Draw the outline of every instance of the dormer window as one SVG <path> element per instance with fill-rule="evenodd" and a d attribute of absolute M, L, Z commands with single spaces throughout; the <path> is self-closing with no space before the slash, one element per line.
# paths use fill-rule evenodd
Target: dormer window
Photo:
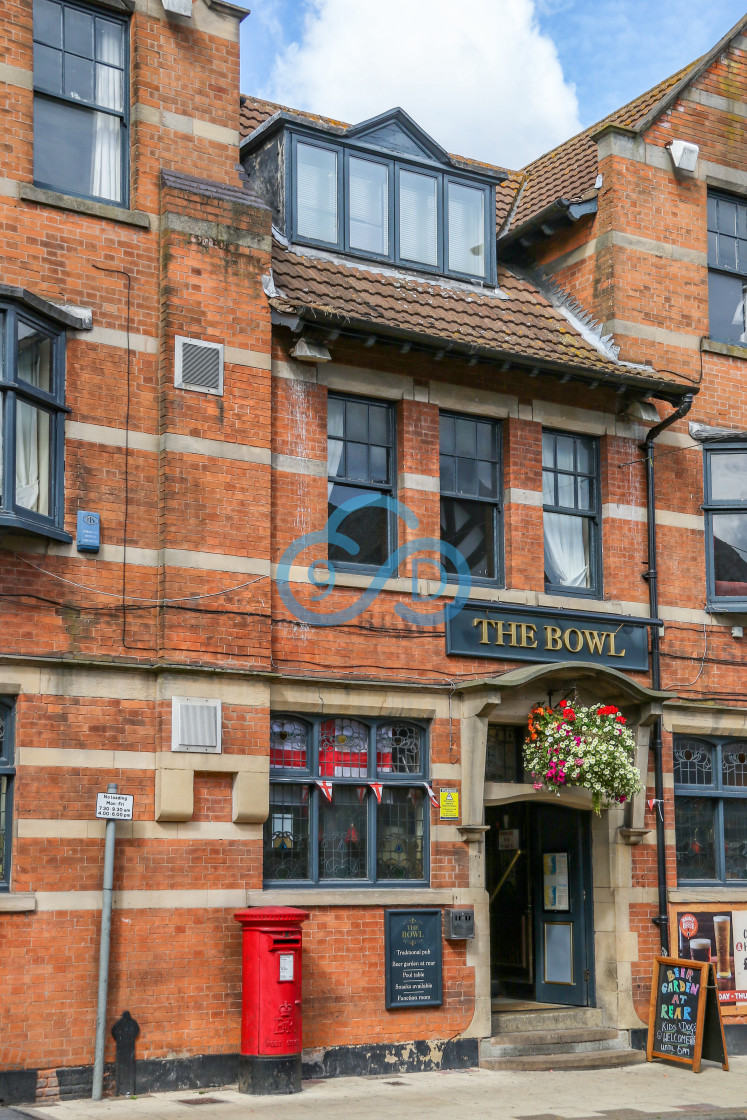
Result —
<path fill-rule="evenodd" d="M 492 186 L 471 182 L 446 172 L 421 169 L 398 159 L 381 159 L 342 144 L 334 145 L 295 135 L 292 151 L 293 208 L 290 235 L 292 240 L 334 249 L 347 254 L 376 258 L 396 265 L 482 281 L 490 281 L 492 260 L 489 246 L 494 235 Z"/>

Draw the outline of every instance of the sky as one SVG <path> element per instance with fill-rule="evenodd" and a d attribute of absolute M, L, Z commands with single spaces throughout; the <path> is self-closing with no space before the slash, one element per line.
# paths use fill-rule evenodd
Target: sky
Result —
<path fill-rule="evenodd" d="M 399 105 L 450 152 L 516 169 L 656 84 L 710 49 L 745 13 L 744 0 L 540 0 L 318 0 L 243 0 L 252 10 L 241 28 L 241 91 L 355 124 Z"/>

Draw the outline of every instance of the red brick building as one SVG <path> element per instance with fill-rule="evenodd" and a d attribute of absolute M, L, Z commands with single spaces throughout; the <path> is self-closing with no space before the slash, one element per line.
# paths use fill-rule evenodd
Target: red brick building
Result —
<path fill-rule="evenodd" d="M 600 1036 L 599 1062 L 626 1061 L 645 1034 L 652 958 L 663 942 L 684 956 L 730 926 L 720 985 L 730 1048 L 742 1048 L 747 983 L 740 954 L 747 913 L 747 773 L 742 631 L 747 602 L 744 406 L 738 387 L 746 343 L 747 179 L 742 123 L 747 112 L 744 20 L 702 60 L 518 173 L 451 155 L 399 109 L 352 127 L 238 95 L 238 8 L 224 0 L 18 0 L 4 9 L 2 221 L 4 225 L 0 618 L 1 1102 L 88 1093 L 93 1059 L 104 823 L 94 819 L 96 795 L 112 782 L 134 798 L 134 819 L 118 827 L 107 1030 L 126 1008 L 139 1021 L 137 1087 L 217 1084 L 235 1078 L 240 1024 L 240 907 L 289 904 L 310 911 L 304 930 L 304 1060 L 315 1075 L 510 1062 L 499 1033 L 522 1029 L 513 1000 L 556 1004 Z M 565 699 L 623 709 L 647 790 L 596 816 L 586 789 L 537 790 L 519 752 L 530 707 Z M 435 911 L 446 933 L 454 909 L 474 912 L 475 938 L 441 938 L 442 1000 L 387 1007 L 385 929 L 394 911 Z"/>

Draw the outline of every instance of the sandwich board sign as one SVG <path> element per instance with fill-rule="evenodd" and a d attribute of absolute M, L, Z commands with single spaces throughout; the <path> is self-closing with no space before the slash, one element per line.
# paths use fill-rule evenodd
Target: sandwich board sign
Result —
<path fill-rule="evenodd" d="M 654 961 L 647 1046 L 647 1061 L 658 1058 L 690 1066 L 695 1073 L 700 1072 L 701 1058 L 720 1063 L 725 1071 L 729 1068 L 719 1002 L 715 966 L 709 962 L 657 956 Z"/>

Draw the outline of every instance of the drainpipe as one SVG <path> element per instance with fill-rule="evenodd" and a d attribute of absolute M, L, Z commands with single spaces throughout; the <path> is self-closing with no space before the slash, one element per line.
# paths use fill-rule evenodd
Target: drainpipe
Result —
<path fill-rule="evenodd" d="M 648 568 L 644 575 L 649 587 L 649 614 L 651 618 L 658 618 L 658 609 L 655 482 L 653 447 L 654 441 L 664 430 L 688 413 L 693 403 L 694 394 L 690 393 L 684 395 L 674 412 L 650 429 L 644 442 L 639 445 L 645 456 L 646 474 L 648 554 Z M 669 954 L 665 833 L 663 815 L 664 792 L 662 750 L 662 721 L 658 716 L 653 723 L 653 745 L 655 769 L 655 796 L 658 802 L 656 820 L 658 900 L 658 913 L 652 920 L 659 929 L 663 955 Z M 650 628 L 651 642 L 651 674 L 652 688 L 658 691 L 661 687 L 660 638 L 659 627 L 653 624 Z"/>

